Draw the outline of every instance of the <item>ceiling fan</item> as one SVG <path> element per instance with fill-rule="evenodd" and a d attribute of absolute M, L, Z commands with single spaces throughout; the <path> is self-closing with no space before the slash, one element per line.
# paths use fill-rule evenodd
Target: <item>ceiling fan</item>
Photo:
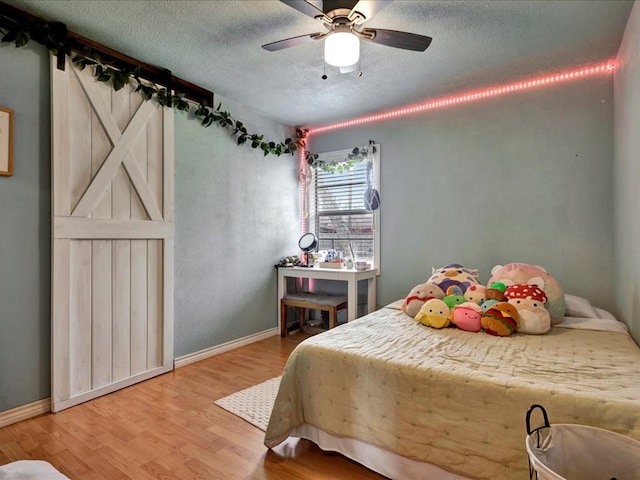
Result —
<path fill-rule="evenodd" d="M 387 46 L 414 51 L 425 51 L 432 41 L 431 37 L 412 33 L 399 31 L 364 27 L 363 24 L 378 12 L 390 4 L 391 0 L 323 0 L 323 11 L 305 0 L 279 0 L 283 3 L 319 21 L 328 30 L 286 39 L 262 45 L 267 51 L 275 51 L 325 39 L 325 61 L 329 64 L 340 68 L 341 72 L 353 71 L 359 60 L 360 39 Z"/>

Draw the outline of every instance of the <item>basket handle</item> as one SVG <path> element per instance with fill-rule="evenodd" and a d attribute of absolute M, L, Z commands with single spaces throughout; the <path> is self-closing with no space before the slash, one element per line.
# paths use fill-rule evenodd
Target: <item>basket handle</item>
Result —
<path fill-rule="evenodd" d="M 551 427 L 548 418 L 547 413 L 543 406 L 537 404 L 533 404 L 528 408 L 526 415 L 526 422 L 527 434 L 530 435 L 535 432 L 541 429 Z M 540 409 L 543 415 L 544 425 L 535 429 L 531 429 L 530 421 L 532 413 L 536 409 Z"/>

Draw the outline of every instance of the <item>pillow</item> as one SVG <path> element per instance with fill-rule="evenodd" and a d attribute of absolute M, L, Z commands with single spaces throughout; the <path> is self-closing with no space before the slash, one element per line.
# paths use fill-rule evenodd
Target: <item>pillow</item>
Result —
<path fill-rule="evenodd" d="M 496 265 L 491 271 L 492 275 L 487 283 L 487 287 L 494 282 L 500 282 L 508 286 L 515 284 L 525 284 L 536 285 L 543 290 L 547 298 L 545 305 L 550 314 L 552 326 L 558 323 L 564 318 L 565 312 L 565 301 L 564 292 L 558 281 L 543 268 L 539 266 L 523 263 L 512 263 L 505 265 Z"/>
<path fill-rule="evenodd" d="M 402 307 L 404 303 L 405 299 L 399 299 L 385 306 L 385 308 L 395 309 L 398 310 L 402 310 Z"/>
<path fill-rule="evenodd" d="M 569 317 L 592 318 L 599 318 L 598 312 L 588 299 L 570 294 L 565 294 L 565 316 Z"/>
<path fill-rule="evenodd" d="M 595 312 L 596 310 L 597 318 L 611 320 L 619 321 L 615 316 L 608 311 L 597 307 L 594 307 Z"/>

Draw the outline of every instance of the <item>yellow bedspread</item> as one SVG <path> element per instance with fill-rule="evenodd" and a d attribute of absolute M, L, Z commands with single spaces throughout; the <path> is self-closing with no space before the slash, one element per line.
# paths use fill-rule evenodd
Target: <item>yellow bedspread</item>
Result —
<path fill-rule="evenodd" d="M 420 325 L 397 309 L 384 308 L 376 312 L 306 340 L 295 349 L 287 363 L 265 437 L 265 446 L 272 447 L 286 439 L 293 427 L 306 423 L 338 436 L 357 438 L 413 459 L 432 463 L 469 477 L 495 480 L 502 479 L 527 478 L 527 468 L 525 414 L 530 405 L 536 403 L 545 406 L 551 423 L 577 423 L 608 429 L 640 440 L 640 350 L 627 333 L 561 328 L 554 327 L 547 334 L 538 336 L 519 334 L 504 338 L 450 328 L 438 330 Z"/>

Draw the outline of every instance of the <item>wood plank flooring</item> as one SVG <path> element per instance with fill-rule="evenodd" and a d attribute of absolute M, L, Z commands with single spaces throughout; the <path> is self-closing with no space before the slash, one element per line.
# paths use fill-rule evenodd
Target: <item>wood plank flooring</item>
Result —
<path fill-rule="evenodd" d="M 263 444 L 264 432 L 214 404 L 214 400 L 280 375 L 291 351 L 307 335 L 294 333 L 283 339 L 277 336 L 192 364 L 144 382 L 57 413 L 38 416 L 0 429 L 0 464 L 23 459 L 38 459 L 47 461 L 73 480 L 108 480 L 197 479 L 216 480 L 252 479 L 261 480 L 384 479 L 378 475 L 338 454 L 323 452 L 311 442 L 291 439 L 270 451 Z"/>

